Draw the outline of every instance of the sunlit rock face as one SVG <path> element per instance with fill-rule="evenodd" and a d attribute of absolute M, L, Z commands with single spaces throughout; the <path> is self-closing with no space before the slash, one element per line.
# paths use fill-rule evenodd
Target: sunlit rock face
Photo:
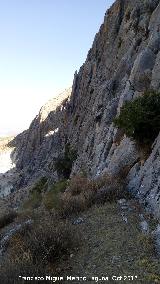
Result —
<path fill-rule="evenodd" d="M 15 165 L 13 161 L 12 160 L 12 154 L 14 149 L 9 147 L 8 144 L 13 138 L 13 137 L 9 138 L 0 138 L 0 197 L 4 197 L 11 193 L 11 192 L 13 188 L 13 181 L 15 178 Z"/>

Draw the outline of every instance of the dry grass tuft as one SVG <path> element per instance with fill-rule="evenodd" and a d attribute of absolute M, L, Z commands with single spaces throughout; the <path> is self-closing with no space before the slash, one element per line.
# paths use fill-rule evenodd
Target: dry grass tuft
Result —
<path fill-rule="evenodd" d="M 28 275 L 37 276 L 46 275 L 50 267 L 57 268 L 59 264 L 62 259 L 67 259 L 70 254 L 76 250 L 76 252 L 80 242 L 80 234 L 76 227 L 68 221 L 61 220 L 52 215 L 47 214 L 46 216 L 41 216 L 39 220 L 37 219 L 33 224 L 29 226 L 25 226 L 19 231 L 12 236 L 8 244 L 6 252 L 8 256 L 7 261 L 3 263 L 3 267 L 0 267 L 1 281 L 3 280 L 3 283 L 13 283 L 13 278 L 18 284 L 18 275 Z"/>
<path fill-rule="evenodd" d="M 11 258 L 11 262 L 15 262 L 18 263 L 22 260 L 26 262 L 33 262 L 33 264 L 46 263 L 53 263 L 63 255 L 67 255 L 78 243 L 78 236 L 75 231 L 74 226 L 67 221 L 63 221 L 59 219 L 52 219 L 51 215 L 50 218 L 47 215 L 46 217 L 41 218 L 41 220 L 36 220 L 33 224 L 29 226 L 25 226 L 18 232 L 12 237 L 9 243 L 8 248 Z"/>
<path fill-rule="evenodd" d="M 60 216 L 67 217 L 74 214 L 78 214 L 78 213 L 86 210 L 95 204 L 102 204 L 106 202 L 111 202 L 117 200 L 117 199 L 126 197 L 127 194 L 124 188 L 124 185 L 121 179 L 116 177 L 113 177 L 106 175 L 99 177 L 94 180 L 90 180 L 86 177 L 78 175 L 71 179 L 68 189 L 59 197 L 58 206 L 57 206 Z"/>

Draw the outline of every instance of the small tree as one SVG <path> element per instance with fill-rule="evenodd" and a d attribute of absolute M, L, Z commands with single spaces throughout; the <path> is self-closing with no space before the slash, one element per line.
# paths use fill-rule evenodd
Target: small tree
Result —
<path fill-rule="evenodd" d="M 115 126 L 119 128 L 123 129 L 127 136 L 131 137 L 135 140 L 140 144 L 148 144 L 150 145 L 152 143 L 159 133 L 160 129 L 160 93 L 157 93 L 153 91 L 149 91 L 147 92 L 146 92 L 141 96 L 132 101 L 128 102 L 127 101 L 121 109 L 121 111 L 119 117 L 115 118 L 114 121 Z"/>
<path fill-rule="evenodd" d="M 76 160 L 77 156 L 77 152 L 73 149 L 71 148 L 70 144 L 66 144 L 65 147 L 64 155 L 62 157 L 58 157 L 55 163 L 55 169 L 56 169 L 59 176 L 64 176 L 62 177 L 67 179 L 71 176 L 70 175 L 72 168 L 73 162 Z"/>

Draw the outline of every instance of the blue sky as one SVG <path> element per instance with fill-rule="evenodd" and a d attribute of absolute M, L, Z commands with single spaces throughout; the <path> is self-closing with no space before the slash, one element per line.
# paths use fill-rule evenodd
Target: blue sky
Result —
<path fill-rule="evenodd" d="M 84 62 L 88 51 L 92 44 L 95 35 L 103 21 L 104 16 L 106 9 L 115 1 L 103 0 L 83 0 L 79 1 L 71 0 L 0 0 L 0 94 L 1 98 L 0 111 L 0 135 L 4 135 L 14 132 L 18 132 L 26 128 L 37 113 L 41 105 L 51 97 L 55 96 L 58 92 L 70 86 L 72 83 L 74 73 Z"/>

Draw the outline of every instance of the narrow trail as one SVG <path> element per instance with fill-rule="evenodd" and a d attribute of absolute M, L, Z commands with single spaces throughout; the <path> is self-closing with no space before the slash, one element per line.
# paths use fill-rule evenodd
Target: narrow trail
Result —
<path fill-rule="evenodd" d="M 153 220 L 144 221 L 146 217 L 136 202 L 132 200 L 126 203 L 122 201 L 123 202 L 110 204 L 108 203 L 100 207 L 94 207 L 80 216 L 81 217 L 80 221 L 77 225 L 82 235 L 82 244 L 76 254 L 72 255 L 67 263 L 65 262 L 64 270 L 61 271 L 65 276 L 82 277 L 86 276 L 88 283 L 160 283 L 160 259 L 158 260 L 153 243 L 148 232 L 154 230 L 155 224 Z M 87 282 L 77 278 L 70 283 L 84 283 Z M 149 226 L 145 225 L 149 222 Z M 65 283 L 69 283 L 68 281 L 64 281 Z M 93 280 L 93 277 L 98 277 Z M 119 280 L 116 278 L 120 276 Z"/>

